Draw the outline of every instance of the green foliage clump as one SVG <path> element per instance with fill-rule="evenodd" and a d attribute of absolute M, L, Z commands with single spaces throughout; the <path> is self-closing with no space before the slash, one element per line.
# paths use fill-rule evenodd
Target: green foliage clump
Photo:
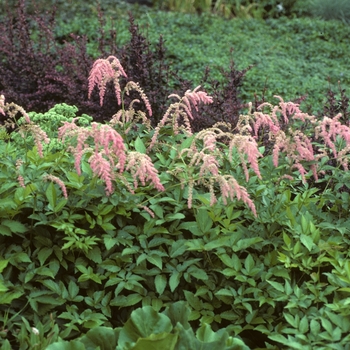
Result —
<path fill-rule="evenodd" d="M 67 350 L 73 347 L 77 349 L 90 349 L 100 347 L 101 349 L 150 350 L 161 350 L 165 349 L 169 350 L 192 349 L 209 349 L 213 347 L 219 350 L 250 350 L 239 337 L 232 337 L 224 330 L 216 332 L 212 331 L 209 325 L 204 324 L 194 333 L 188 321 L 190 313 L 190 309 L 186 306 L 184 302 L 177 302 L 168 307 L 161 313 L 156 311 L 150 306 L 145 306 L 137 309 L 132 312 L 130 317 L 123 326 L 115 329 L 104 327 L 97 327 L 88 331 L 87 333 L 76 340 L 55 342 L 48 347 L 47 350 Z"/>
<path fill-rule="evenodd" d="M 29 112 L 28 115 L 32 123 L 39 126 L 46 134 L 50 141 L 47 145 L 44 145 L 44 149 L 52 150 L 51 152 L 64 149 L 62 143 L 57 140 L 58 133 L 58 129 L 62 126 L 64 122 L 71 122 L 76 119 L 76 124 L 82 127 L 90 125 L 93 118 L 83 113 L 79 118 L 76 114 L 79 109 L 75 106 L 70 106 L 64 103 L 58 104 L 45 113 Z M 13 133 L 12 137 L 15 142 L 19 145 L 23 144 L 25 146 L 31 145 L 34 146 L 34 137 L 29 133 Z M 17 122 L 19 126 L 25 123 L 25 118 L 21 117 Z"/>
<path fill-rule="evenodd" d="M 350 327 L 348 303 L 350 286 L 349 263 L 349 177 L 347 172 L 350 128 L 337 116 L 321 120 L 302 112 L 296 104 L 280 100 L 278 105 L 267 104 L 240 117 L 235 130 L 222 123 L 193 135 L 186 121 L 199 102 L 212 103 L 209 96 L 197 88 L 176 98 L 156 128 L 151 128 L 144 113 L 131 107 L 119 109 L 108 124 L 92 123 L 82 126 L 66 121 L 59 130 L 58 139 L 68 147 L 56 152 L 44 149 L 40 154 L 38 144 L 19 147 L 15 139 L 1 140 L 0 185 L 0 329 L 8 347 L 29 346 L 37 341 L 37 330 L 44 345 L 64 341 L 60 346 L 83 346 L 101 331 L 114 338 L 119 327 L 129 327 L 146 312 L 161 320 L 161 333 L 147 332 L 123 339 L 137 349 L 138 343 L 169 342 L 176 348 L 176 339 L 200 346 L 202 342 L 217 342 L 224 345 L 277 350 L 280 346 L 301 349 L 322 349 L 329 346 L 344 348 L 348 344 Z M 118 88 L 117 59 L 94 66 L 89 78 L 102 90 L 110 79 Z M 164 309 L 173 307 L 178 302 L 185 302 L 191 310 L 175 312 L 182 321 L 186 315 L 192 328 L 185 326 L 183 331 Z M 18 107 L 26 122 L 19 126 L 43 136 L 42 130 L 26 118 L 26 113 Z M 69 119 L 76 113 L 75 108 L 58 106 L 61 116 Z M 133 87 L 147 106 L 147 97 L 137 84 Z M 1 99 L 0 109 L 5 112 L 14 107 Z M 112 73 L 105 67 L 108 62 L 115 64 Z M 110 183 L 114 189 L 105 193 Z M 154 186 L 157 179 L 162 186 Z"/>

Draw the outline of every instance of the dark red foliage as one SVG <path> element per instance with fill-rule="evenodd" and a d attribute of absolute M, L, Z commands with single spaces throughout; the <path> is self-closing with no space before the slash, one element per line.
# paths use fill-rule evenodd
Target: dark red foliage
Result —
<path fill-rule="evenodd" d="M 93 61 L 86 53 L 86 38 L 72 35 L 72 43 L 65 43 L 59 46 L 54 37 L 53 30 L 55 23 L 55 9 L 44 14 L 36 13 L 32 15 L 27 15 L 24 0 L 19 0 L 14 13 L 7 8 L 7 15 L 0 25 L 0 31 L 2 35 L 2 42 L 0 46 L 0 94 L 4 94 L 7 102 L 14 102 L 22 106 L 28 111 L 32 110 L 40 112 L 46 111 L 57 103 L 77 104 L 81 111 L 91 108 L 91 102 L 87 101 L 87 77 Z M 37 37 L 33 40 L 33 26 L 37 29 Z"/>
<path fill-rule="evenodd" d="M 231 124 L 233 129 L 236 125 L 243 108 L 246 107 L 240 99 L 240 90 L 246 72 L 254 66 L 251 66 L 241 71 L 235 69 L 235 65 L 233 60 L 232 60 L 228 71 L 221 69 L 221 72 L 224 78 L 224 83 L 209 79 L 209 68 L 207 68 L 203 79 L 203 84 L 209 83 L 212 89 L 210 94 L 213 98 L 213 103 L 209 105 L 201 105 L 199 109 L 198 113 L 194 113 L 194 119 L 191 123 L 192 129 L 196 132 L 212 126 L 218 122 L 225 122 Z"/>
<path fill-rule="evenodd" d="M 117 102 L 113 86 L 107 86 L 104 105 L 100 107 L 98 91 L 94 91 L 90 100 L 88 98 L 88 77 L 94 61 L 87 53 L 86 45 L 89 38 L 72 34 L 68 37 L 56 38 L 54 34 L 55 22 L 55 8 L 48 13 L 26 12 L 26 0 L 18 0 L 14 12 L 8 6 L 5 10 L 6 15 L 0 23 L 0 30 L 2 37 L 0 48 L 0 94 L 5 95 L 6 101 L 16 103 L 28 111 L 45 112 L 59 102 L 77 106 L 80 113 L 89 114 L 94 120 L 102 122 L 109 119 L 118 109 Z M 168 96 L 173 93 L 181 95 L 187 90 L 196 88 L 192 82 L 184 80 L 175 72 L 170 69 L 166 62 L 166 52 L 162 36 L 154 48 L 141 33 L 131 14 L 129 16 L 131 38 L 129 43 L 120 48 L 116 47 L 116 31 L 112 30 L 105 34 L 104 28 L 104 18 L 101 10 L 99 14 L 100 26 L 98 33 L 98 47 L 100 59 L 113 55 L 118 57 L 128 76 L 121 84 L 122 89 L 129 80 L 138 82 L 148 97 L 153 111 L 152 124 L 156 125 L 161 119 L 170 103 Z M 242 71 L 235 70 L 233 60 L 229 71 L 222 70 L 225 81 L 221 83 L 209 80 L 209 68 L 205 72 L 202 84 L 211 83 L 214 104 L 201 106 L 192 123 L 193 132 L 210 126 L 219 121 L 235 124 L 243 106 L 239 96 L 239 89 L 245 74 L 250 67 Z M 125 106 L 132 99 L 140 97 L 135 93 L 125 99 Z M 145 110 L 145 106 L 141 102 L 139 108 Z"/>

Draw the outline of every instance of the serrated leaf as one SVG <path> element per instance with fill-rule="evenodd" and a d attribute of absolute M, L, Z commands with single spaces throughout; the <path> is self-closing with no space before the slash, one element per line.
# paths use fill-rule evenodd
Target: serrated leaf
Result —
<path fill-rule="evenodd" d="M 28 231 L 27 227 L 23 224 L 19 222 L 18 221 L 5 219 L 1 221 L 1 226 L 5 226 L 9 228 L 11 232 L 16 233 L 24 233 Z"/>
<path fill-rule="evenodd" d="M 94 246 L 93 248 L 89 250 L 88 257 L 94 262 L 98 264 L 100 264 L 102 261 L 102 256 L 100 248 L 98 246 Z"/>
<path fill-rule="evenodd" d="M 0 234 L 4 236 L 10 236 L 10 237 L 12 236 L 12 232 L 11 232 L 10 228 L 4 225 L 0 225 Z"/>
<path fill-rule="evenodd" d="M 5 304 L 11 304 L 13 300 L 17 299 L 23 295 L 23 293 L 21 292 L 9 292 L 7 293 L 1 293 L 0 296 L 0 305 Z"/>
<path fill-rule="evenodd" d="M 106 249 L 106 250 L 110 250 L 112 248 L 116 245 L 118 244 L 119 240 L 116 238 L 105 235 L 104 235 L 103 239 Z"/>

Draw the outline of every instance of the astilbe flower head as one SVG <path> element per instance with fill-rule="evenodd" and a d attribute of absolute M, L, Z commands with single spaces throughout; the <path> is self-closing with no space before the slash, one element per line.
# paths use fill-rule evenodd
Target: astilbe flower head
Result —
<path fill-rule="evenodd" d="M 138 182 L 139 180 L 144 187 L 148 181 L 152 183 L 155 188 L 159 191 L 163 191 L 165 190 L 158 177 L 158 171 L 154 166 L 151 159 L 148 155 L 134 151 L 128 152 L 126 170 L 131 173 L 134 183 L 134 188 L 137 189 L 138 187 Z"/>
<path fill-rule="evenodd" d="M 96 60 L 90 72 L 89 79 L 88 78 L 89 83 L 88 96 L 90 98 L 93 90 L 96 85 L 99 90 L 100 101 L 100 105 L 103 105 L 103 101 L 106 90 L 106 86 L 108 82 L 113 82 L 118 103 L 121 104 L 121 90 L 120 86 L 119 81 L 120 76 L 128 77 L 127 76 L 120 62 L 115 56 L 110 56 L 106 59 L 100 59 Z"/>
<path fill-rule="evenodd" d="M 331 148 L 333 153 L 334 157 L 337 157 L 337 150 L 335 144 L 337 137 L 341 137 L 345 142 L 348 147 L 350 144 L 350 128 L 346 125 L 342 124 L 339 120 L 343 115 L 339 114 L 332 118 L 324 117 L 321 123 L 316 127 L 315 132 L 316 139 L 321 136 L 324 140 L 326 145 Z"/>
<path fill-rule="evenodd" d="M 43 157 L 43 143 L 50 144 L 50 140 L 45 132 L 39 126 L 32 122 L 29 116 L 25 110 L 20 106 L 14 103 L 5 103 L 5 99 L 4 95 L 0 96 L 0 112 L 4 114 L 8 113 L 8 120 L 5 121 L 5 127 L 16 128 L 16 116 L 19 112 L 23 117 L 23 122 L 21 122 L 18 131 L 20 135 L 25 139 L 27 132 L 30 132 L 34 139 L 35 144 L 39 153 L 40 157 Z"/>
<path fill-rule="evenodd" d="M 263 156 L 259 151 L 257 142 L 252 136 L 246 135 L 235 134 L 230 142 L 229 147 L 229 156 L 232 160 L 233 149 L 236 149 L 239 155 L 241 162 L 245 175 L 247 182 L 249 179 L 249 174 L 248 169 L 246 163 L 246 157 L 251 166 L 251 167 L 257 176 L 261 178 L 258 162 L 258 158 Z"/>
<path fill-rule="evenodd" d="M 172 174 L 183 179 L 182 183 L 186 182 L 188 190 L 188 208 L 192 207 L 194 185 L 201 185 L 209 189 L 210 197 L 210 205 L 214 205 L 217 201 L 217 197 L 215 193 L 215 184 L 219 185 L 222 200 L 225 205 L 228 198 L 232 200 L 236 198 L 243 201 L 253 212 L 255 216 L 257 215 L 255 207 L 246 189 L 238 184 L 235 178 L 231 175 L 222 175 L 220 171 L 221 162 L 224 156 L 223 152 L 218 146 L 218 139 L 224 138 L 234 140 L 236 136 L 234 134 L 222 131 L 219 127 L 213 127 L 199 132 L 195 137 L 190 147 L 184 149 L 179 152 L 179 156 L 186 163 L 186 158 L 190 160 L 185 168 L 187 172 L 172 172 Z M 244 135 L 237 135 L 243 137 L 242 139 L 236 138 L 237 146 L 243 143 L 243 147 L 239 147 L 239 151 L 248 153 L 248 158 L 259 177 L 260 175 L 258 168 L 257 159 L 258 154 L 256 143 L 252 138 L 248 141 L 248 136 Z M 200 140 L 204 143 L 200 149 L 196 144 Z M 252 147 L 244 146 L 244 143 L 251 142 Z M 236 144 L 232 143 L 231 148 L 236 147 Z M 253 149 L 255 147 L 257 154 Z"/>
<path fill-rule="evenodd" d="M 65 185 L 63 181 L 57 177 L 51 174 L 47 174 L 43 176 L 43 180 L 46 181 L 51 181 L 59 185 L 65 198 L 67 199 L 68 197 L 67 190 Z"/>
<path fill-rule="evenodd" d="M 140 87 L 139 83 L 136 83 L 132 81 L 130 81 L 126 84 L 125 88 L 125 92 L 128 96 L 131 90 L 133 90 L 137 91 L 140 95 L 140 96 L 144 103 L 148 112 L 149 116 L 152 116 L 152 109 L 149 101 L 148 98 L 141 87 Z"/>
<path fill-rule="evenodd" d="M 198 91 L 201 86 L 197 86 L 193 91 L 189 90 L 186 91 L 183 98 L 176 94 L 172 94 L 167 97 L 170 98 L 175 98 L 179 101 L 170 105 L 163 117 L 160 121 L 155 129 L 155 130 L 148 149 L 152 149 L 156 142 L 160 129 L 170 122 L 173 128 L 174 133 L 177 134 L 180 128 L 179 125 L 179 121 L 182 117 L 185 127 L 183 128 L 188 135 L 192 135 L 191 125 L 189 118 L 193 120 L 192 110 L 191 112 L 192 106 L 198 111 L 198 104 L 201 102 L 205 104 L 209 104 L 213 102 L 213 99 L 206 92 L 202 91 Z"/>
<path fill-rule="evenodd" d="M 113 190 L 112 181 L 115 177 L 114 172 L 118 170 L 121 174 L 124 171 L 126 158 L 126 149 L 122 138 L 118 132 L 109 125 L 103 125 L 96 123 L 91 123 L 91 127 L 78 127 L 74 120 L 71 122 L 64 122 L 62 127 L 59 128 L 58 134 L 58 138 L 64 142 L 68 139 L 71 143 L 67 150 L 72 152 L 75 158 L 75 167 L 78 174 L 81 175 L 81 164 L 82 156 L 88 152 L 93 153 L 89 159 L 89 163 L 94 174 L 103 180 L 106 185 L 106 195 L 112 194 Z M 93 146 L 89 145 L 89 137 Z"/>
<path fill-rule="evenodd" d="M 0 113 L 4 115 L 5 115 L 5 109 L 4 111 L 5 105 L 5 97 L 4 95 L 0 95 Z"/>

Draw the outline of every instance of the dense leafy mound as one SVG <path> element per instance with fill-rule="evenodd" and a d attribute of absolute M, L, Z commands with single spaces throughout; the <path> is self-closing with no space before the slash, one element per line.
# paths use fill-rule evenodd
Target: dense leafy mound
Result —
<path fill-rule="evenodd" d="M 76 108 L 60 104 L 46 114 L 27 113 L 20 107 L 1 98 L 0 111 L 15 121 L 18 113 L 23 114 L 11 136 L 2 131 L 0 172 L 1 180 L 0 219 L 1 292 L 0 299 L 2 335 L 8 348 L 38 343 L 42 348 L 54 341 L 90 337 L 89 329 L 121 327 L 136 308 L 143 306 L 159 311 L 185 300 L 191 311 L 189 319 L 195 330 L 209 323 L 214 332 L 239 336 L 251 348 L 280 349 L 279 344 L 299 349 L 346 348 L 350 328 L 348 302 L 349 284 L 349 216 L 348 156 L 350 128 L 340 120 L 341 115 L 321 120 L 302 112 L 296 104 L 280 100 L 276 106 L 267 104 L 240 117 L 233 133 L 229 124 L 222 123 L 195 134 L 191 133 L 189 121 L 200 104 L 212 105 L 212 98 L 197 88 L 181 96 L 174 94 L 170 106 L 156 127 L 152 128 L 148 118 L 152 113 L 147 97 L 138 84 L 132 82 L 120 91 L 119 79 L 125 72 L 116 57 L 95 62 L 89 77 L 90 90 L 97 86 L 101 97 L 108 81 L 113 81 L 117 100 L 131 90 L 138 94 L 148 113 L 123 105 L 107 124 L 98 124 L 87 117 L 75 118 Z M 149 337 L 158 341 L 162 332 Z M 130 343 L 126 349 L 139 348 Z"/>

